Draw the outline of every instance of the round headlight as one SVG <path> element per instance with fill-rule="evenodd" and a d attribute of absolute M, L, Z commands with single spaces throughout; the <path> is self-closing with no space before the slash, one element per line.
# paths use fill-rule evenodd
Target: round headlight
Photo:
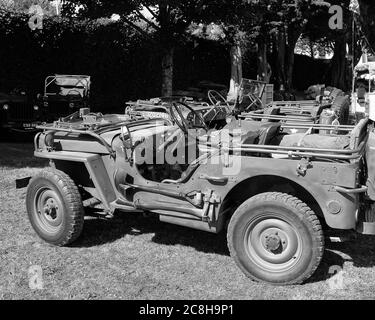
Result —
<path fill-rule="evenodd" d="M 54 132 L 50 132 L 45 135 L 45 137 L 44 142 L 47 147 L 51 147 L 51 149 L 54 145 Z"/>
<path fill-rule="evenodd" d="M 33 109 L 36 111 L 40 110 L 39 109 L 39 106 L 35 105 L 34 105 Z"/>
<path fill-rule="evenodd" d="M 9 105 L 8 104 L 4 104 L 3 106 L 3 110 L 8 110 L 9 109 Z"/>

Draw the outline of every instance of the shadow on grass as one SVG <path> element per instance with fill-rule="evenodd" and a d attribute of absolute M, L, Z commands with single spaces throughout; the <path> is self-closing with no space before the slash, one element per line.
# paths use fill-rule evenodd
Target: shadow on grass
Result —
<path fill-rule="evenodd" d="M 144 217 L 138 214 L 119 214 L 114 220 L 92 219 L 86 220 L 83 233 L 79 240 L 72 245 L 75 247 L 91 247 L 113 242 L 127 235 L 131 235 L 135 236 L 147 234 L 154 234 L 152 241 L 159 244 L 166 245 L 180 245 L 194 248 L 199 251 L 206 253 L 211 253 L 223 255 L 230 255 L 227 246 L 225 231 L 217 235 L 205 232 L 159 222 L 157 218 L 153 217 Z M 370 268 L 375 266 L 375 237 L 368 236 L 356 235 L 355 238 L 349 241 L 340 243 L 327 243 L 323 258 L 317 270 L 307 283 L 313 283 L 327 280 L 334 276 L 336 269 L 331 267 L 336 267 L 343 268 L 344 262 L 352 262 L 355 267 L 363 267 Z"/>
<path fill-rule="evenodd" d="M 319 267 L 313 276 L 308 282 L 315 282 L 329 279 L 330 277 L 334 276 L 335 267 L 343 268 L 344 263 L 347 262 L 352 263 L 354 267 L 365 268 L 371 268 L 375 266 L 375 236 L 366 236 L 355 233 L 351 240 L 337 243 L 327 243 L 323 259 Z"/>
<path fill-rule="evenodd" d="M 34 157 L 34 147 L 33 143 L 0 143 L 0 167 L 3 167 L 11 169 L 17 169 L 29 167 L 30 168 L 42 168 L 47 166 L 48 162 L 47 160 Z"/>
<path fill-rule="evenodd" d="M 217 235 L 201 231 L 160 222 L 156 217 L 145 217 L 139 214 L 132 214 L 120 213 L 112 220 L 96 219 L 86 219 L 82 236 L 72 245 L 75 247 L 90 247 L 113 242 L 127 235 L 133 235 L 154 234 L 152 242 L 165 245 L 180 245 L 192 247 L 200 251 L 207 253 L 213 253 L 225 255 L 229 255 L 227 247 L 224 233 Z"/>

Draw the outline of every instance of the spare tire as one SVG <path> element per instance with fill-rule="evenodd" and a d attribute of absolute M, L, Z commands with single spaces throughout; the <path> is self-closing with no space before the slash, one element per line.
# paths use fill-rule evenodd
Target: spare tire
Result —
<path fill-rule="evenodd" d="M 332 105 L 332 109 L 335 113 L 340 124 L 343 125 L 347 125 L 349 122 L 349 115 L 350 101 L 350 97 L 348 96 L 337 96 L 334 101 Z"/>
<path fill-rule="evenodd" d="M 331 91 L 330 97 L 334 100 L 332 101 L 336 100 L 336 98 L 341 96 L 345 96 L 344 92 L 340 89 L 336 88 L 332 88 L 334 89 Z"/>

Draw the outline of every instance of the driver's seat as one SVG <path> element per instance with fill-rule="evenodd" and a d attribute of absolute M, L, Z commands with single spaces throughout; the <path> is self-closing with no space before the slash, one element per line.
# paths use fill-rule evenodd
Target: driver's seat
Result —
<path fill-rule="evenodd" d="M 228 124 L 224 129 L 231 130 L 235 130 L 240 128 L 243 133 L 241 135 L 241 144 L 253 144 L 266 145 L 271 143 L 273 139 L 280 133 L 281 127 L 281 122 L 263 122 L 259 121 L 243 120 L 239 122 L 235 120 Z"/>

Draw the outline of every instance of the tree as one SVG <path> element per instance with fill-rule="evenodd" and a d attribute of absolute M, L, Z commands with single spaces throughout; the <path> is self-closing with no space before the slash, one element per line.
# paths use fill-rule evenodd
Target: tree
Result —
<path fill-rule="evenodd" d="M 350 72 L 349 63 L 354 57 L 358 57 L 357 52 L 355 37 L 353 36 L 355 31 L 352 27 L 353 25 L 353 15 L 349 9 L 350 0 L 331 0 L 330 2 L 332 6 L 337 5 L 342 8 L 343 18 L 342 22 L 336 27 L 341 27 L 333 30 L 331 25 L 327 22 L 336 17 L 326 11 L 312 17 L 307 25 L 303 36 L 309 38 L 312 42 L 321 43 L 327 47 L 332 46 L 333 56 L 331 62 L 331 66 L 329 76 L 326 80 L 326 83 L 346 91 L 350 85 Z"/>
<path fill-rule="evenodd" d="M 44 13 L 47 15 L 51 16 L 55 14 L 56 13 L 56 9 L 54 8 L 52 3 L 48 0 L 0 0 L 0 9 L 11 11 L 24 13 L 28 13 L 29 9 L 34 5 L 38 5 L 42 8 Z"/>
<path fill-rule="evenodd" d="M 274 74 L 277 84 L 282 85 L 288 90 L 292 88 L 292 79 L 294 64 L 294 54 L 296 43 L 304 31 L 309 20 L 312 16 L 327 10 L 329 5 L 328 2 L 308 0 L 249 0 L 241 7 L 236 8 L 241 11 L 242 19 L 237 19 L 239 28 L 246 31 L 249 44 L 257 48 L 258 58 L 258 79 L 269 82 L 271 78 L 271 74 Z M 273 66 L 274 71 L 271 68 L 271 63 Z"/>
<path fill-rule="evenodd" d="M 372 0 L 358 0 L 359 4 L 360 16 L 361 25 L 369 43 L 367 44 L 372 47 L 374 52 L 375 44 L 375 8 L 374 4 Z"/>
<path fill-rule="evenodd" d="M 174 52 L 177 45 L 186 39 L 186 31 L 193 21 L 197 21 L 202 20 L 209 1 L 199 0 L 133 0 L 129 1 L 121 0 L 100 0 L 96 1 L 86 0 L 81 0 L 77 1 L 65 1 L 64 14 L 76 12 L 77 4 L 81 6 L 77 15 L 95 18 L 102 17 L 109 17 L 113 14 L 118 14 L 122 20 L 145 36 L 148 40 L 153 42 L 157 51 L 161 53 L 162 83 L 162 96 L 170 96 L 173 92 L 173 86 Z"/>
<path fill-rule="evenodd" d="M 198 37 L 215 41 L 220 41 L 224 47 L 226 47 L 229 53 L 231 69 L 230 83 L 229 84 L 228 100 L 234 101 L 237 97 L 239 93 L 240 86 L 242 79 L 242 62 L 244 49 L 247 45 L 247 36 L 243 29 L 245 22 L 248 18 L 247 11 L 249 8 L 248 3 L 234 0 L 219 0 L 217 1 L 212 1 L 203 13 L 200 18 L 201 23 L 194 23 L 190 25 L 190 34 L 194 37 Z M 210 21 L 209 25 L 202 23 L 202 21 Z"/>
<path fill-rule="evenodd" d="M 275 34 L 274 41 L 274 47 L 277 52 L 277 68 L 276 72 L 277 76 L 277 82 L 283 85 L 286 90 L 290 90 L 292 87 L 294 64 L 294 54 L 296 45 L 298 40 L 305 30 L 310 19 L 315 15 L 319 15 L 322 11 L 327 10 L 328 3 L 320 1 L 300 0 L 289 1 L 272 1 L 270 9 L 274 19 L 271 22 L 271 26 L 275 26 L 270 32 L 271 34 Z"/>

